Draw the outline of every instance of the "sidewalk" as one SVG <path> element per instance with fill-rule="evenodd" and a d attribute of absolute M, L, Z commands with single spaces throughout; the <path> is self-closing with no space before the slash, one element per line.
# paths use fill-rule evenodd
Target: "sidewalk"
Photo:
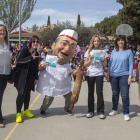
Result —
<path fill-rule="evenodd" d="M 131 121 L 129 122 L 124 121 L 122 112 L 122 108 L 121 97 L 119 104 L 119 114 L 114 117 L 107 116 L 111 110 L 112 106 L 112 98 L 111 87 L 109 83 L 104 83 L 104 93 L 105 107 L 106 119 L 101 121 L 95 111 L 95 117 L 89 119 L 85 116 L 87 112 L 87 83 L 83 81 L 80 97 L 78 102 L 75 106 L 73 112 L 76 114 L 73 116 L 68 116 L 63 113 L 64 102 L 65 102 L 63 97 L 55 98 L 52 104 L 48 110 L 45 117 L 43 117 L 39 114 L 40 110 L 39 110 L 43 100 L 44 95 L 41 95 L 33 105 L 31 111 L 36 117 L 32 118 L 23 117 L 23 123 L 17 125 L 17 126 L 11 134 L 8 140 L 66 140 L 140 140 L 140 118 L 135 115 L 140 112 L 140 103 L 138 95 L 138 88 L 136 83 L 132 83 L 130 89 L 130 113 Z M 16 100 L 17 92 L 13 85 L 8 84 L 4 95 L 3 104 L 3 115 L 6 119 L 4 122 L 6 127 L 0 129 L 0 140 L 4 140 L 12 130 L 16 124 L 15 120 L 16 114 Z M 32 91 L 30 104 L 34 103 L 33 102 L 39 94 Z M 95 103 L 97 99 L 95 93 Z"/>

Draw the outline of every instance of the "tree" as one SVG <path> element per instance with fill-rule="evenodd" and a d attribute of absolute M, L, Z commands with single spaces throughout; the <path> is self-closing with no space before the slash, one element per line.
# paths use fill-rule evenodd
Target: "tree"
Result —
<path fill-rule="evenodd" d="M 19 0 L 1 0 L 3 5 L 7 5 L 1 10 L 1 13 L 3 16 L 1 19 L 6 26 L 7 26 L 8 30 L 9 33 L 18 27 L 19 27 Z M 21 0 L 21 25 L 27 20 L 29 19 L 34 8 L 34 6 L 37 0 Z"/>
<path fill-rule="evenodd" d="M 116 0 L 117 2 L 123 5 L 124 5 L 125 2 L 127 2 L 127 0 Z"/>
<path fill-rule="evenodd" d="M 116 15 L 114 16 L 112 16 L 108 18 L 109 17 L 104 18 L 104 20 L 99 23 L 96 23 L 94 27 L 95 29 L 93 30 L 96 30 L 96 34 L 99 34 L 97 35 L 102 36 L 106 38 L 106 42 L 110 44 L 112 41 L 109 40 L 108 36 L 110 35 L 115 37 L 116 35 L 116 28 L 117 28 L 119 24 L 118 20 L 118 16 Z"/>
<path fill-rule="evenodd" d="M 78 15 L 77 24 L 78 28 L 81 24 L 80 15 Z"/>
<path fill-rule="evenodd" d="M 7 2 L 4 3 L 4 5 L 2 0 L 0 0 L 0 19 L 4 18 L 3 17 L 2 12 L 3 8 L 7 5 Z"/>
<path fill-rule="evenodd" d="M 32 32 L 36 32 L 37 31 L 39 27 L 35 24 L 32 26 Z"/>
<path fill-rule="evenodd" d="M 45 45 L 48 42 L 52 42 L 50 43 L 54 42 L 60 32 L 65 29 L 72 29 L 76 31 L 77 31 L 78 35 L 78 42 L 81 46 L 83 42 L 84 43 L 86 44 L 89 43 L 94 33 L 92 27 L 85 27 L 84 23 L 82 21 L 81 26 L 72 25 L 70 21 L 67 20 L 62 22 L 57 21 L 56 25 L 57 26 L 52 29 L 50 28 L 52 27 L 48 27 L 41 32 L 40 33 L 40 41 L 44 43 Z"/>
<path fill-rule="evenodd" d="M 48 16 L 47 26 L 51 25 L 50 24 L 50 16 Z"/>
<path fill-rule="evenodd" d="M 131 43 L 135 44 L 139 43 L 140 45 L 140 21 L 139 23 L 140 19 L 140 1 L 136 0 L 126 0 L 123 5 L 123 8 L 120 10 L 119 11 L 118 15 L 119 19 L 119 23 L 122 24 L 129 24 L 133 29 L 133 36 L 129 37 L 128 40 Z"/>

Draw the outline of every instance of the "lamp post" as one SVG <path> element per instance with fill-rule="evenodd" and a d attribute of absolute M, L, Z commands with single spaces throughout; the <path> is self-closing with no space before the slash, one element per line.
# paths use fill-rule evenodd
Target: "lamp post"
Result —
<path fill-rule="evenodd" d="M 21 49 L 21 0 L 19 0 L 19 49 Z"/>

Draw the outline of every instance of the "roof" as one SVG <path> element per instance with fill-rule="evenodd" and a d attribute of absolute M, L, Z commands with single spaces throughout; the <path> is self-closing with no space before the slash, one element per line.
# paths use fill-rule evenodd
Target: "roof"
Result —
<path fill-rule="evenodd" d="M 18 34 L 19 34 L 19 31 L 15 32 L 14 32 L 9 35 Z M 23 31 L 20 32 L 23 33 L 27 33 L 29 32 Z"/>
<path fill-rule="evenodd" d="M 39 37 L 39 32 L 36 33 L 36 32 L 29 33 L 27 32 L 25 33 L 21 33 L 21 38 L 29 38 L 33 36 L 34 35 L 38 35 Z M 19 36 L 19 34 L 10 34 L 10 38 L 18 38 Z"/>

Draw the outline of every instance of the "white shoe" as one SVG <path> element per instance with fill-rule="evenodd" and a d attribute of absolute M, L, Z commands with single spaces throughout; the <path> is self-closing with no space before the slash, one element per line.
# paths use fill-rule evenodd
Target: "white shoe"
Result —
<path fill-rule="evenodd" d="M 124 120 L 126 121 L 130 121 L 131 119 L 127 113 L 125 116 L 124 114 Z"/>
<path fill-rule="evenodd" d="M 117 113 L 117 111 L 113 110 L 109 113 L 109 116 L 115 116 Z"/>
<path fill-rule="evenodd" d="M 90 112 L 85 116 L 88 118 L 94 117 L 92 116 L 95 115 L 91 112 Z"/>
<path fill-rule="evenodd" d="M 105 119 L 105 115 L 104 114 L 100 114 L 99 117 L 101 119 Z"/>

